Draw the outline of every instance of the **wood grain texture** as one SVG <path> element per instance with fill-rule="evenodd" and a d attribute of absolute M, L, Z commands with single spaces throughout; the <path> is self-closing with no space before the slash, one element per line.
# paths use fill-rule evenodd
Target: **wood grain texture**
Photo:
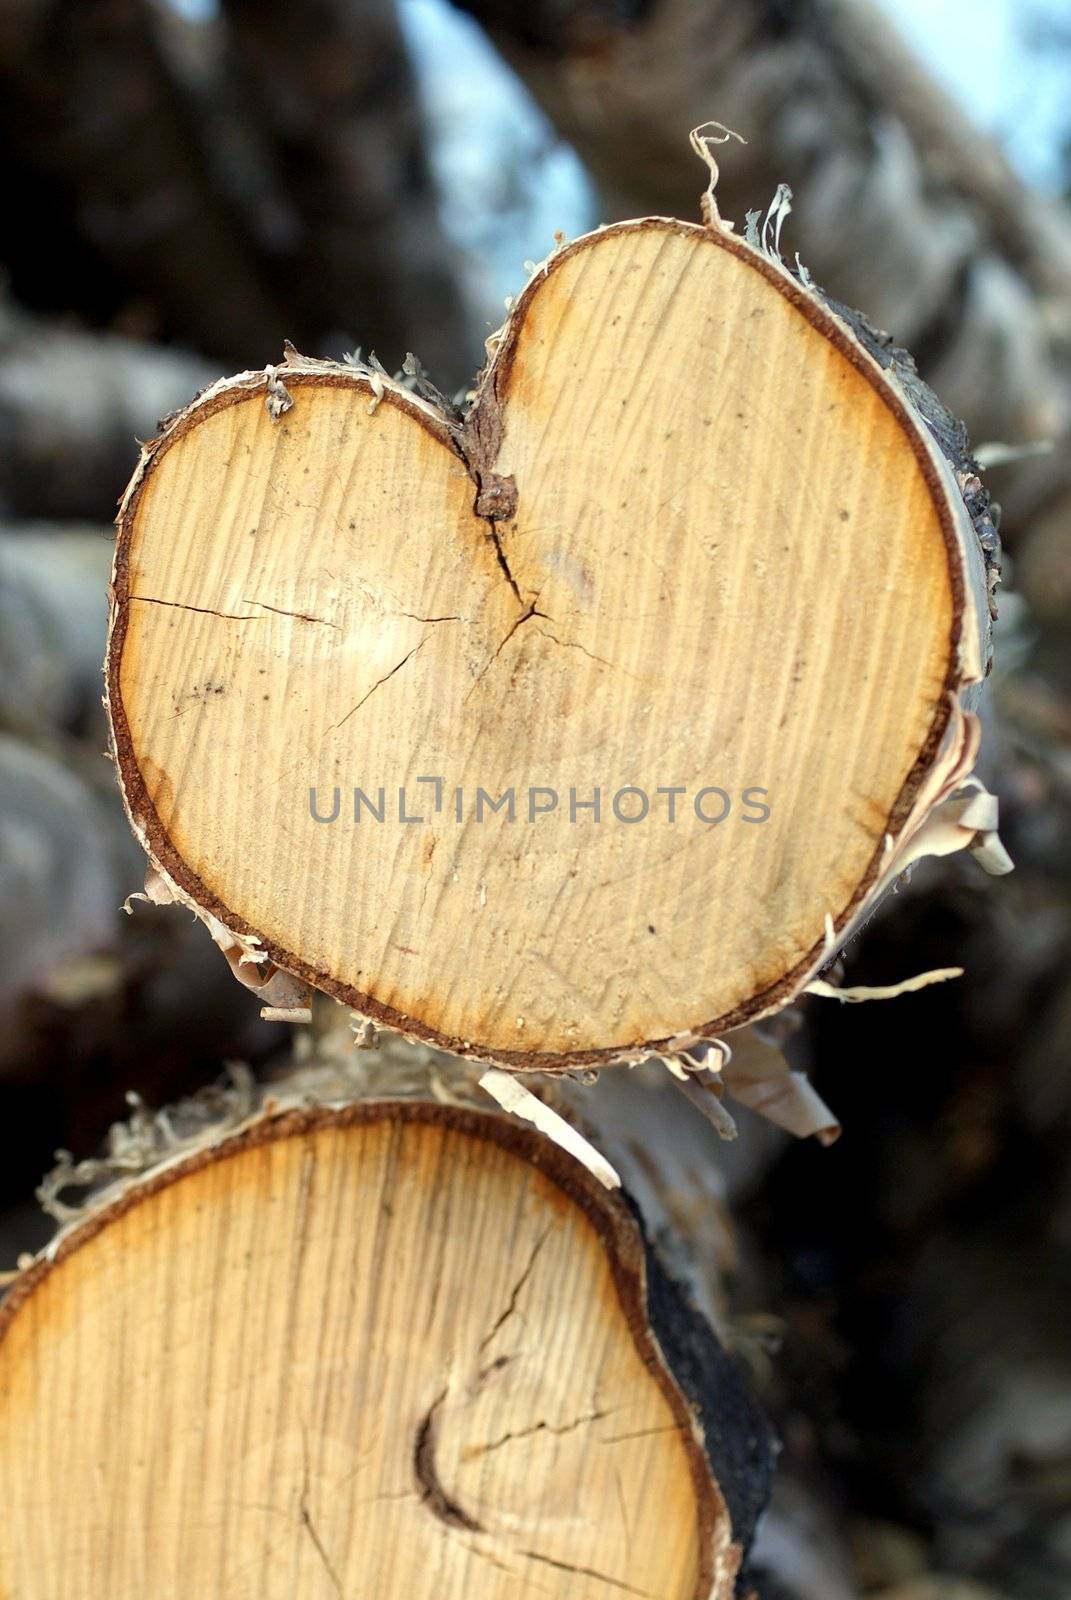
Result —
<path fill-rule="evenodd" d="M 121 517 L 109 678 L 117 757 L 130 811 L 154 858 L 191 901 L 265 946 L 273 960 L 371 1015 L 454 1049 L 518 1065 L 567 1066 L 737 1024 L 789 991 L 862 901 L 936 751 L 954 692 L 974 675 L 962 642 L 973 626 L 954 514 L 921 426 L 893 384 L 820 304 L 738 240 L 711 229 L 650 220 L 593 234 L 549 261 L 511 317 L 463 430 L 388 383 L 377 405 L 363 376 L 280 368 L 295 403 L 277 423 L 265 413 L 263 380 L 247 375 L 190 410 L 151 450 Z M 354 820 L 353 787 L 386 799 L 386 821 Z M 475 807 L 479 791 L 515 794 L 516 815 Z M 528 820 L 533 789 L 557 793 L 556 811 Z M 582 805 L 600 791 L 601 820 Z"/>
<path fill-rule="evenodd" d="M 68 1237 L 55 1262 L 32 1269 L 0 1312 L 0 1593 L 8 1600 L 181 1600 L 337 1600 L 338 1595 L 438 1600 L 524 1596 L 600 1600 L 615 1594 L 687 1600 L 727 1600 L 738 1562 L 723 1501 L 702 1451 L 702 1433 L 647 1324 L 643 1247 L 630 1214 L 552 1147 L 497 1116 L 417 1103 L 390 1102 L 271 1119 L 140 1184 Z"/>

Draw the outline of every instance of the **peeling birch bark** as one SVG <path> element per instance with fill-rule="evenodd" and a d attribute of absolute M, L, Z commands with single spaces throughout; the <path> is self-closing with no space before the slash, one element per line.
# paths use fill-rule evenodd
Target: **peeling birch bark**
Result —
<path fill-rule="evenodd" d="M 986 671 L 998 541 L 962 430 L 919 381 L 906 356 L 780 261 L 776 210 L 739 238 L 707 196 L 705 226 L 654 217 L 608 227 L 558 250 L 538 269 L 489 346 L 490 361 L 464 418 L 374 369 L 299 358 L 214 385 L 147 447 L 120 512 L 107 681 L 117 768 L 133 826 L 169 889 L 228 943 L 410 1036 L 510 1068 L 558 1070 L 673 1052 L 782 1008 L 802 991 L 935 832 L 925 825 L 951 803 L 957 826 L 940 829 L 940 849 L 977 846 L 984 862 L 1007 865 L 992 839 L 990 807 L 962 804 L 979 739 L 972 703 Z"/>
<path fill-rule="evenodd" d="M 200 1125 L 188 1106 L 114 1130 L 109 1162 L 61 1171 L 50 1188 L 114 1178 L 34 1262 L 24 1264 L 0 1310 L 0 1590 L 27 1594 L 47 1571 L 50 1594 L 82 1593 L 90 1548 L 94 1590 L 165 1597 L 225 1591 L 236 1600 L 400 1594 L 414 1600 L 452 1594 L 506 1600 L 525 1593 L 591 1600 L 617 1593 L 669 1600 L 729 1600 L 768 1487 L 773 1454 L 768 1430 L 733 1363 L 646 1244 L 633 1208 L 540 1134 L 472 1105 L 461 1078 L 409 1086 L 409 1098 L 320 1101 L 332 1074 L 310 1070 L 264 1103 L 243 1078 L 217 1101 L 225 1122 Z"/>

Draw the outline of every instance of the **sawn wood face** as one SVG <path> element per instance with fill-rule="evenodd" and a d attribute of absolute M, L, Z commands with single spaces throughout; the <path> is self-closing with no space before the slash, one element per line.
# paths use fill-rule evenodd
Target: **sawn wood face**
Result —
<path fill-rule="evenodd" d="M 248 374 L 187 411 L 153 448 L 120 520 L 108 691 L 120 773 L 131 814 L 157 863 L 206 911 L 267 947 L 273 961 L 371 1015 L 451 1048 L 518 1066 L 568 1066 L 739 1023 L 777 999 L 860 902 L 935 750 L 949 713 L 964 604 L 948 505 L 916 423 L 881 371 L 819 305 L 729 234 L 653 219 L 601 231 L 553 257 L 515 307 L 463 430 L 388 383 L 377 403 L 367 377 L 310 366 L 278 369 L 294 404 L 276 421 L 265 408 L 265 378 Z"/>

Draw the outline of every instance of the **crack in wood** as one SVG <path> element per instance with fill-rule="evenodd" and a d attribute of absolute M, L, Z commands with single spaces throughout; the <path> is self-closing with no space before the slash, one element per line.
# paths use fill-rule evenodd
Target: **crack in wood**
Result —
<path fill-rule="evenodd" d="M 497 1334 L 516 1310 L 519 1297 L 530 1278 L 539 1255 L 551 1232 L 551 1224 L 547 1225 L 536 1241 L 530 1255 L 529 1259 L 512 1290 L 507 1305 L 478 1347 L 477 1354 L 482 1353 L 491 1343 Z"/>
<path fill-rule="evenodd" d="M 342 726 L 356 714 L 376 690 L 396 674 L 423 646 L 427 641 L 425 637 L 415 646 L 389 671 L 372 685 L 365 694 L 349 712 L 339 721 L 325 729 L 325 734 L 335 731 Z"/>
<path fill-rule="evenodd" d="M 525 1559 L 541 1563 L 561 1571 L 580 1576 L 588 1577 L 627 1594 L 641 1597 L 645 1600 L 658 1600 L 650 1591 L 635 1587 L 591 1568 L 578 1566 L 530 1551 L 517 1552 Z"/>
<path fill-rule="evenodd" d="M 340 1599 L 343 1595 L 343 1588 L 339 1576 L 330 1560 L 314 1525 L 307 1507 L 302 1504 L 301 1511 L 301 1520 L 316 1550 Z"/>
<path fill-rule="evenodd" d="M 480 1369 L 470 1387 L 470 1394 L 474 1397 L 480 1393 L 490 1378 L 510 1364 L 517 1358 L 515 1354 L 505 1354 L 496 1358 L 486 1366 Z"/>
<path fill-rule="evenodd" d="M 562 1436 L 603 1419 L 613 1413 L 599 1410 L 582 1416 L 569 1423 L 563 1424 L 551 1424 L 546 1419 L 522 1429 L 509 1432 L 497 1439 L 483 1445 L 470 1447 L 462 1452 L 462 1459 L 466 1461 L 472 1460 L 496 1450 L 509 1443 L 530 1437 L 542 1432 L 555 1436 Z"/>
<path fill-rule="evenodd" d="M 504 637 L 475 678 L 471 687 L 465 697 L 466 703 L 511 639 L 523 624 L 534 617 L 545 618 L 545 614 L 537 610 L 533 601 L 528 607 L 513 623 Z"/>
<path fill-rule="evenodd" d="M 504 575 L 519 603 L 523 605 L 524 600 L 517 583 L 513 575 L 507 559 L 502 541 L 494 522 L 488 518 L 484 518 L 488 524 L 488 535 L 494 547 L 498 563 Z"/>
<path fill-rule="evenodd" d="M 343 1597 L 343 1587 L 339 1576 L 329 1557 L 312 1520 L 308 1505 L 311 1478 L 309 1432 L 307 1425 L 303 1422 L 301 1428 L 303 1447 L 303 1478 L 299 1501 L 299 1519 L 309 1536 L 340 1599 Z"/>
<path fill-rule="evenodd" d="M 226 613 L 210 607 L 206 607 L 149 596 L 132 594 L 128 596 L 129 603 L 137 602 L 156 605 L 216 617 L 222 620 L 267 620 L 260 616 L 248 614 Z M 264 611 L 307 623 L 311 623 L 341 631 L 341 625 L 306 613 L 286 610 L 257 600 L 243 597 L 243 603 L 259 607 Z"/>
<path fill-rule="evenodd" d="M 422 1493 L 422 1500 L 437 1517 L 449 1527 L 479 1533 L 486 1531 L 445 1489 L 439 1476 L 436 1460 L 436 1440 L 438 1413 L 449 1393 L 449 1382 L 430 1406 L 417 1431 L 414 1452 L 414 1472 Z M 540 1253 L 553 1228 L 549 1223 L 533 1244 L 529 1258 L 513 1286 L 505 1307 L 477 1348 L 477 1355 L 483 1352 L 516 1310 L 520 1296 L 531 1277 Z M 486 1377 L 508 1363 L 511 1358 L 503 1357 L 493 1362 L 479 1374 L 476 1393 Z M 562 1431 L 594 1419 L 580 1419 Z M 542 1423 L 527 1432 L 534 1432 L 549 1425 Z"/>
<path fill-rule="evenodd" d="M 414 1467 L 416 1478 L 422 1490 L 422 1502 L 447 1526 L 473 1532 L 483 1532 L 481 1525 L 447 1494 L 439 1478 L 435 1457 L 437 1412 L 447 1397 L 448 1388 L 444 1388 L 427 1412 L 417 1432 L 414 1455 Z"/>
<path fill-rule="evenodd" d="M 265 618 L 253 615 L 224 613 L 209 607 L 202 607 L 180 602 L 171 601 L 160 598 L 141 595 L 132 595 L 128 597 L 130 603 L 136 602 L 161 606 L 216 617 L 222 620 L 266 620 Z"/>
<path fill-rule="evenodd" d="M 679 1423 L 671 1423 L 666 1425 L 623 1433 L 617 1435 L 604 1437 L 598 1441 L 602 1444 L 615 1444 L 641 1438 L 651 1437 L 661 1434 L 681 1431 Z"/>
<path fill-rule="evenodd" d="M 450 622 L 464 622 L 468 620 L 457 615 L 433 616 L 424 616 L 399 610 L 396 615 L 420 622 L 430 624 Z"/>
<path fill-rule="evenodd" d="M 342 631 L 341 625 L 313 615 L 301 612 L 296 612 L 273 606 L 267 603 L 245 597 L 243 603 L 254 605 L 272 613 L 308 623 L 312 623 L 331 628 L 337 631 Z"/>
<path fill-rule="evenodd" d="M 615 662 L 597 655 L 590 651 L 583 645 L 577 641 L 569 640 L 563 640 L 546 628 L 536 630 L 556 644 L 563 648 L 577 650 L 593 662 L 604 666 L 610 669 L 621 673 L 639 683 L 647 681 Z M 534 614 L 542 616 L 542 612 Z"/>

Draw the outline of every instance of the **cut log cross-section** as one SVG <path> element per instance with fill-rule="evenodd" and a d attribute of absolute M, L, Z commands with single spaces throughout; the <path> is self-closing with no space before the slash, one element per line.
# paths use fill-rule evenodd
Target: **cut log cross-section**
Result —
<path fill-rule="evenodd" d="M 396 1101 L 274 1112 L 147 1175 L 74 1225 L 17 1283 L 0 1311 L 0 1592 L 3 1596 L 175 1600 L 225 1594 L 232 1600 L 338 1600 L 338 1596 L 404 1596 L 406 1600 L 602 1600 L 617 1594 L 664 1600 L 728 1600 L 769 1481 L 769 1436 L 729 1358 L 648 1252 L 630 1209 L 548 1141 L 502 1116 L 440 1103 Z"/>
<path fill-rule="evenodd" d="M 162 881 L 243 951 L 334 995 L 358 1012 L 455 1051 L 524 1069 L 607 1062 L 719 1033 L 789 1001 L 897 873 L 930 811 L 971 768 L 977 732 L 959 697 L 985 675 L 989 610 L 981 545 L 952 462 L 917 408 L 908 370 L 769 253 L 719 226 L 649 219 L 607 228 L 558 251 L 536 273 L 512 310 L 463 420 L 378 373 L 303 360 L 216 384 L 148 446 L 120 514 L 107 685 L 118 769 L 131 818 Z"/>

